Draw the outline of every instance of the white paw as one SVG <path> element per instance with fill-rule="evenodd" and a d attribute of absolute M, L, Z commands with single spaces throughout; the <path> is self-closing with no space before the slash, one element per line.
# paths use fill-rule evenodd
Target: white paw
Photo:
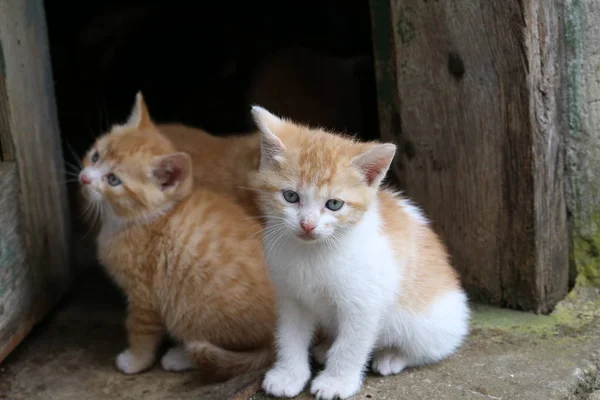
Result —
<path fill-rule="evenodd" d="M 317 400 L 346 399 L 359 392 L 362 384 L 362 379 L 360 374 L 358 375 L 335 377 L 330 375 L 325 371 L 312 381 L 311 388 L 311 392 Z"/>
<path fill-rule="evenodd" d="M 194 369 L 196 366 L 194 362 L 190 357 L 186 351 L 184 347 L 173 347 L 167 351 L 161 360 L 161 365 L 164 370 L 169 371 L 182 371 L 192 369 Z"/>
<path fill-rule="evenodd" d="M 129 348 L 118 355 L 116 361 L 117 368 L 122 372 L 126 374 L 135 374 L 144 370 L 150 367 L 153 361 L 153 355 L 140 355 L 132 353 Z"/>
<path fill-rule="evenodd" d="M 294 370 L 284 367 L 275 366 L 274 368 L 267 372 L 261 386 L 265 392 L 275 397 L 295 397 L 303 390 L 310 377 L 310 370 L 308 365 L 301 367 L 299 367 Z"/>
<path fill-rule="evenodd" d="M 316 362 L 321 365 L 325 365 L 327 357 L 327 351 L 328 351 L 330 347 L 330 343 L 326 342 L 323 342 L 313 347 L 313 356 Z"/>
<path fill-rule="evenodd" d="M 405 359 L 395 352 L 391 351 L 384 351 L 377 353 L 373 360 L 372 366 L 372 370 L 377 373 L 381 374 L 382 376 L 393 375 L 400 373 L 407 365 Z"/>

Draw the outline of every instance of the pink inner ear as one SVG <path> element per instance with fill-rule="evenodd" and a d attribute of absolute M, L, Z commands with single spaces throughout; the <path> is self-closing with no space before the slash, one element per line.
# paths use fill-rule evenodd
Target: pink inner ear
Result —
<path fill-rule="evenodd" d="M 176 153 L 167 156 L 163 156 L 156 160 L 152 173 L 157 182 L 161 185 L 161 189 L 164 190 L 177 184 L 186 179 L 190 172 L 189 157 L 186 153 Z"/>
<path fill-rule="evenodd" d="M 166 174 L 166 178 L 163 182 L 162 184 L 163 188 L 166 188 L 172 186 L 181 179 L 182 175 L 182 171 L 181 168 L 180 168 L 175 165 L 171 164 L 172 165 L 167 165 Z"/>
<path fill-rule="evenodd" d="M 370 186 L 376 183 L 378 184 L 385 174 L 394 156 L 396 149 L 395 145 L 391 144 L 381 144 L 372 148 L 360 156 L 354 161 L 354 165 L 358 167 L 361 171 L 367 184 Z"/>
<path fill-rule="evenodd" d="M 363 173 L 365 179 L 368 185 L 372 185 L 374 181 L 378 178 L 382 171 L 386 166 L 387 160 L 380 158 L 377 159 L 373 160 L 372 159 L 370 163 L 361 165 L 360 167 Z"/>
<path fill-rule="evenodd" d="M 153 172 L 154 176 L 160 183 L 163 190 L 176 184 L 182 177 L 182 169 L 174 163 L 167 161 L 165 161 Z"/>
<path fill-rule="evenodd" d="M 381 166 L 380 166 L 372 164 L 370 165 L 363 166 L 363 173 L 368 184 L 369 185 L 371 185 L 378 175 L 381 170 Z"/>

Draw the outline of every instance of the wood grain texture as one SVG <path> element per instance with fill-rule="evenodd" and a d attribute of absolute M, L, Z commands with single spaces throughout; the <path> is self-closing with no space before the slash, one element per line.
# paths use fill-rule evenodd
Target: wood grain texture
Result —
<path fill-rule="evenodd" d="M 568 89 L 563 91 L 565 105 L 565 131 L 568 132 L 566 157 L 567 173 L 567 200 L 571 229 L 571 281 L 575 283 L 600 287 L 600 78 L 600 23 L 600 2 L 596 0 L 565 0 L 564 5 L 565 10 L 564 27 L 564 40 L 566 47 L 566 70 Z"/>
<path fill-rule="evenodd" d="M 3 91 L 0 95 L 6 112 L 0 113 L 0 127 L 8 127 L 13 143 L 19 181 L 18 187 L 22 238 L 21 248 L 26 248 L 27 284 L 31 289 L 20 293 L 31 301 L 31 315 L 22 315 L 23 320 L 31 317 L 36 322 L 51 309 L 70 283 L 71 275 L 68 257 L 69 218 L 64 181 L 62 154 L 55 102 L 43 4 L 41 0 L 0 1 L 0 39 L 3 55 Z M 0 208 L 0 215 L 6 211 Z"/>
<path fill-rule="evenodd" d="M 378 105 L 378 112 L 381 141 L 393 142 L 401 135 L 400 104 L 397 88 L 396 59 L 396 48 L 394 44 L 394 31 L 391 18 L 391 2 L 387 0 L 370 0 L 371 21 L 373 42 L 373 52 L 375 63 L 375 69 Z M 386 178 L 386 183 L 402 186 L 399 181 L 401 174 L 399 173 L 402 168 L 402 161 L 400 157 L 395 157 Z"/>
<path fill-rule="evenodd" d="M 0 41 L 0 161 L 11 161 L 15 159 L 14 149 L 9 123 L 10 119 L 10 115 L 7 95 L 6 86 L 6 69 L 5 67 L 4 52 Z"/>
<path fill-rule="evenodd" d="M 431 0 L 398 0 L 391 3 L 391 26 L 394 32 L 388 46 L 394 47 L 397 99 L 385 94 L 389 89 L 380 87 L 385 81 L 379 68 L 378 90 L 381 103 L 397 101 L 398 115 L 382 116 L 382 138 L 394 138 L 399 147 L 395 169 L 400 184 L 410 197 L 421 204 L 446 242 L 471 298 L 500 306 L 546 313 L 551 309 L 567 292 L 568 266 L 566 215 L 564 202 L 562 144 L 558 128 L 560 112 L 556 97 L 562 83 L 557 64 L 560 57 L 558 15 L 555 3 L 538 0 L 458 0 L 450 2 Z"/>
<path fill-rule="evenodd" d="M 19 201 L 19 184 L 16 163 L 0 162 L 0 362 L 6 357 L 29 330 L 32 325 L 31 306 L 35 293 L 31 284 L 31 268 L 26 262 L 25 250 L 22 233 L 21 217 Z"/>
<path fill-rule="evenodd" d="M 564 102 L 562 102 L 562 92 L 567 89 L 566 77 L 562 62 L 565 52 L 562 40 L 562 21 L 563 16 L 562 1 L 537 0 L 532 2 L 525 1 L 525 14 L 530 26 L 526 39 L 530 66 L 528 84 L 530 99 L 529 109 L 532 127 L 532 135 L 534 196 L 533 200 L 534 212 L 533 220 L 535 232 L 535 275 L 536 291 L 532 291 L 532 297 L 540 300 L 532 303 L 532 307 L 537 306 L 539 311 L 548 312 L 566 295 L 569 287 L 569 233 L 565 192 L 565 159 Z"/>

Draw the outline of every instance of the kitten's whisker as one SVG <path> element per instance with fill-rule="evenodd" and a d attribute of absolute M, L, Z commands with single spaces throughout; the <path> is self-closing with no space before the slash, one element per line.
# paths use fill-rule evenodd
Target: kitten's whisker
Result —
<path fill-rule="evenodd" d="M 84 241 L 92 231 L 94 231 L 97 225 L 98 217 L 97 211 L 97 207 L 94 205 L 92 205 L 89 210 L 86 214 L 86 218 L 88 225 L 89 223 L 88 229 L 84 235 L 82 236 L 81 241 Z M 91 203 L 89 204 L 93 204 L 95 203 Z"/>
<path fill-rule="evenodd" d="M 87 232 L 83 235 L 82 240 L 84 240 L 91 232 L 96 230 L 99 224 L 103 219 L 105 213 L 104 206 L 103 202 L 99 201 L 88 200 L 85 205 L 81 212 L 81 219 L 85 222 L 89 224 L 89 228 Z"/>
<path fill-rule="evenodd" d="M 63 169 L 63 172 L 69 172 L 78 173 L 82 170 L 81 169 L 80 167 L 65 161 L 64 163 L 64 167 L 69 167 Z"/>
<path fill-rule="evenodd" d="M 73 183 L 77 183 L 80 181 L 77 178 L 73 177 L 71 178 L 59 180 L 57 182 L 60 184 Z"/>
<path fill-rule="evenodd" d="M 272 242 L 271 238 L 278 235 L 281 236 L 280 233 L 284 233 L 285 229 L 286 229 L 284 225 L 283 224 L 280 224 L 276 225 L 272 225 L 267 228 L 264 229 L 266 232 L 262 239 L 262 240 L 259 241 L 260 244 L 267 245 Z"/>
<path fill-rule="evenodd" d="M 265 250 L 266 253 L 270 253 L 271 251 L 276 249 L 277 244 L 282 240 L 282 238 L 286 237 L 285 233 L 287 232 L 287 227 L 282 224 L 278 224 L 278 225 L 273 226 L 273 235 L 275 236 L 275 240 L 270 240 L 270 237 L 269 240 L 269 244 L 268 242 L 267 247 Z M 267 238 L 265 236 L 265 243 L 267 242 Z"/>
<path fill-rule="evenodd" d="M 255 237 L 264 233 L 266 229 L 264 228 L 263 228 L 259 230 L 248 237 L 248 239 L 251 239 Z"/>
<path fill-rule="evenodd" d="M 81 158 L 67 140 L 65 142 L 68 148 L 75 160 L 79 165 L 80 169 L 83 169 L 83 166 L 81 162 Z"/>
<path fill-rule="evenodd" d="M 281 234 L 279 235 L 278 235 L 270 248 L 269 252 L 270 251 L 273 251 L 274 254 L 276 250 L 277 252 L 277 254 L 280 250 L 282 248 L 277 246 L 283 241 L 286 236 L 287 235 Z"/>
<path fill-rule="evenodd" d="M 73 172 L 67 171 L 63 174 L 70 177 L 77 178 L 79 177 L 79 174 Z"/>
<path fill-rule="evenodd" d="M 273 227 L 267 227 L 269 228 L 265 228 L 260 232 L 258 233 L 264 233 L 263 237 L 261 238 L 261 242 L 265 242 L 270 239 L 270 238 L 273 234 L 278 232 L 278 229 L 274 229 Z"/>
<path fill-rule="evenodd" d="M 334 232 L 331 236 L 332 241 L 334 245 L 334 249 L 338 249 L 341 247 L 342 243 L 341 237 L 340 237 L 338 232 L 334 231 Z"/>

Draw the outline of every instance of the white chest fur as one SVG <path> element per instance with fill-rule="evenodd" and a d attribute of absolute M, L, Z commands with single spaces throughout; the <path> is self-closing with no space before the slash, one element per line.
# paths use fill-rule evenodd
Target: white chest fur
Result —
<path fill-rule="evenodd" d="M 318 243 L 314 244 L 303 243 L 294 238 L 287 239 L 266 254 L 271 276 L 278 290 L 280 296 L 290 296 L 317 316 L 320 324 L 328 326 L 337 325 L 337 311 L 341 307 L 367 309 L 374 307 L 387 308 L 394 302 L 399 285 L 400 271 L 394 260 L 393 253 L 389 240 L 381 234 L 379 215 L 373 211 L 366 214 L 360 222 L 340 240 L 335 244 Z M 267 250 L 270 243 L 266 243 Z"/>

